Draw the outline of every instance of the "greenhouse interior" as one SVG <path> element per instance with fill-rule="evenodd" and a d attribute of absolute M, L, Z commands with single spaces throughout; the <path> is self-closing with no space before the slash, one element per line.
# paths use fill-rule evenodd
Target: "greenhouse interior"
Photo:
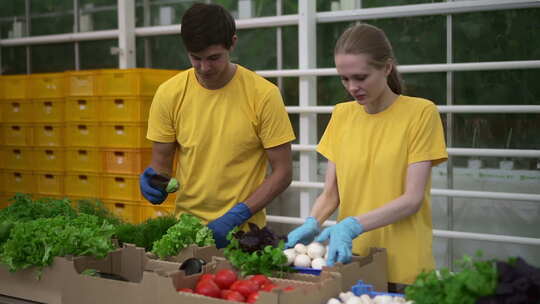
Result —
<path fill-rule="evenodd" d="M 540 0 L 1 0 L 0 11 L 0 303 L 183 303 L 218 304 L 227 301 L 265 304 L 466 303 L 540 303 L 540 85 Z"/>

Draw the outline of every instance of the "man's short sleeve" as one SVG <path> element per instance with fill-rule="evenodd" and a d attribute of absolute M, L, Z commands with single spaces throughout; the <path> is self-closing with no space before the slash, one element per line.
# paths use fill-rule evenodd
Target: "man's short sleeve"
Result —
<path fill-rule="evenodd" d="M 156 142 L 170 143 L 176 141 L 176 133 L 173 112 L 174 99 L 176 95 L 169 92 L 162 84 L 157 91 L 154 97 L 150 108 L 148 122 L 147 139 Z"/>
<path fill-rule="evenodd" d="M 295 137 L 293 129 L 284 105 L 284 103 L 278 88 L 274 86 L 268 93 L 262 105 L 260 116 L 261 123 L 259 130 L 259 136 L 265 149 L 271 148 L 279 145 L 293 141 Z"/>

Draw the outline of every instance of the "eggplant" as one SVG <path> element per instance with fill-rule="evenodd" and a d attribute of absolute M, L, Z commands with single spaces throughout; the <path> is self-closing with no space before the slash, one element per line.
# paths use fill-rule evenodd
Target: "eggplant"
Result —
<path fill-rule="evenodd" d="M 186 260 L 180 265 L 179 270 L 183 270 L 184 271 L 186 275 L 190 275 L 202 272 L 203 267 L 206 263 L 206 261 L 202 259 L 198 258 L 190 258 Z"/>

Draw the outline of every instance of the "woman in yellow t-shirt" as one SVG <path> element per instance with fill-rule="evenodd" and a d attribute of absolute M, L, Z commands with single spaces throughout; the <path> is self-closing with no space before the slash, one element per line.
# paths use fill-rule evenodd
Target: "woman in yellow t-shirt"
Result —
<path fill-rule="evenodd" d="M 429 100 L 401 95 L 402 87 L 391 45 L 383 31 L 369 24 L 358 24 L 347 29 L 338 40 L 334 51 L 336 68 L 345 88 L 355 100 L 336 105 L 330 121 L 316 150 L 328 159 L 324 190 L 317 199 L 309 217 L 304 224 L 292 231 L 288 236 L 287 247 L 292 247 L 298 242 L 306 244 L 314 240 L 321 242 L 329 241 L 328 265 L 350 262 L 352 254 L 366 255 L 370 246 L 387 248 L 389 269 L 389 282 L 400 284 L 410 284 L 421 271 L 435 268 L 432 252 L 432 229 L 430 199 L 430 179 L 431 167 L 447 160 L 443 128 L 436 106 Z M 339 207 L 338 223 L 326 229 L 319 234 L 321 225 Z"/>

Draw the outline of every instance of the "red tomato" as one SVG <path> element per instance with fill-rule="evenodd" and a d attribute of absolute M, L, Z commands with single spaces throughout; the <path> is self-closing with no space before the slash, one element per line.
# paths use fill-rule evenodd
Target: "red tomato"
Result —
<path fill-rule="evenodd" d="M 268 284 L 264 284 L 260 289 L 264 291 L 270 292 L 278 286 L 272 283 L 266 283 Z"/>
<path fill-rule="evenodd" d="M 194 293 L 194 291 L 190 288 L 180 288 L 176 290 L 178 291 L 176 292 L 183 292 Z"/>
<path fill-rule="evenodd" d="M 238 280 L 232 284 L 230 288 L 231 290 L 235 290 L 239 292 L 246 297 L 247 297 L 252 293 L 258 291 L 258 287 L 256 283 L 252 281 L 248 280 Z"/>
<path fill-rule="evenodd" d="M 222 290 L 221 294 L 221 298 L 226 300 L 233 301 L 241 302 L 245 302 L 245 298 L 242 294 L 237 291 L 231 290 Z"/>
<path fill-rule="evenodd" d="M 251 293 L 247 298 L 246 302 L 249 303 L 256 303 L 259 297 L 259 293 L 257 292 L 253 292 L 255 293 Z"/>
<path fill-rule="evenodd" d="M 197 283 L 195 290 L 196 293 L 199 294 L 212 297 L 218 298 L 221 296 L 221 292 L 219 288 L 215 282 L 211 280 L 205 279 L 207 280 L 202 280 Z"/>
<path fill-rule="evenodd" d="M 222 289 L 226 289 L 230 287 L 237 279 L 237 274 L 233 271 L 229 269 L 222 269 L 216 273 L 214 280 L 218 286 Z"/>
<path fill-rule="evenodd" d="M 257 283 L 260 289 L 263 285 L 270 283 L 270 284 L 272 283 L 270 279 L 264 275 L 260 274 L 258 274 L 253 276 L 248 279 L 256 283 Z"/>
<path fill-rule="evenodd" d="M 286 291 L 291 291 L 295 289 L 295 288 L 294 286 L 290 286 L 290 285 L 285 287 L 281 290 Z"/>
<path fill-rule="evenodd" d="M 213 274 L 204 274 L 199 278 L 199 282 L 205 280 L 209 279 L 210 280 L 214 281 L 215 279 L 215 275 Z"/>

